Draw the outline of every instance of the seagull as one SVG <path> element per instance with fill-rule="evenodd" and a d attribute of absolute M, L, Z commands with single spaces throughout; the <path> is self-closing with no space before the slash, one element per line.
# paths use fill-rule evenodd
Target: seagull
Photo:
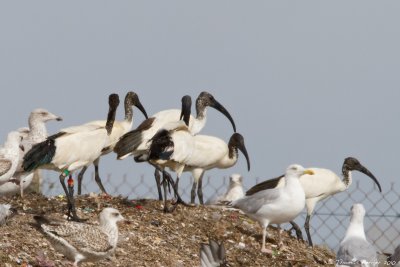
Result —
<path fill-rule="evenodd" d="M 344 239 L 341 241 L 339 249 L 337 253 L 337 257 L 336 261 L 338 266 L 353 266 L 356 264 L 360 264 L 363 266 L 378 266 L 377 254 L 376 250 L 373 245 L 368 242 L 365 235 L 363 222 L 365 214 L 365 210 L 362 204 L 357 203 L 352 205 L 351 212 L 351 217 L 349 226 L 347 229 Z"/>
<path fill-rule="evenodd" d="M 112 152 L 115 145 L 122 135 L 126 133 L 131 129 L 133 122 L 133 110 L 132 106 L 135 106 L 142 112 L 146 119 L 148 118 L 146 111 L 141 103 L 137 94 L 131 91 L 126 94 L 124 102 L 125 114 L 125 119 L 122 121 L 114 121 L 113 128 L 110 137 L 110 145 L 102 151 L 102 156 Z M 99 165 L 100 157 L 93 162 L 95 169 L 95 180 L 99 187 L 101 191 L 105 194 L 107 194 L 99 175 Z M 87 169 L 87 166 L 84 166 L 78 176 L 78 195 L 80 195 L 81 191 L 83 176 Z M 107 120 L 96 120 L 81 126 L 83 127 L 87 126 L 92 128 L 92 125 L 99 126 L 105 126 Z"/>
<path fill-rule="evenodd" d="M 79 262 L 86 261 L 98 261 L 106 258 L 112 255 L 116 248 L 118 240 L 118 228 L 117 223 L 125 219 L 124 218 L 117 209 L 111 208 L 105 208 L 99 215 L 99 226 L 88 224 L 69 221 L 61 222 L 50 221 L 50 220 L 42 216 L 34 216 L 35 223 L 32 225 L 37 229 L 49 240 L 53 247 L 68 258 L 69 260 L 74 262 L 74 266 L 77 267 Z"/>
<path fill-rule="evenodd" d="M 243 185 L 242 186 L 243 177 L 239 174 L 232 174 L 230 177 L 230 181 L 228 189 L 227 189 L 226 193 L 221 196 L 214 197 L 214 199 L 211 199 L 206 202 L 206 204 L 216 204 L 220 203 L 229 202 L 242 198 L 244 196 Z"/>
<path fill-rule="evenodd" d="M 251 218 L 259 222 L 263 229 L 262 246 L 261 252 L 271 254 L 272 250 L 265 248 L 265 241 L 267 233 L 267 226 L 270 224 L 278 224 L 278 226 L 282 223 L 288 222 L 296 218 L 305 206 L 305 193 L 299 181 L 300 177 L 305 174 L 313 175 L 314 171 L 307 169 L 306 171 L 301 165 L 293 164 L 287 168 L 284 178 L 286 183 L 284 187 L 262 190 L 250 195 L 246 196 L 230 203 L 230 205 L 241 210 Z M 280 232 L 279 230 L 279 244 L 282 244 Z"/>
<path fill-rule="evenodd" d="M 99 126 L 93 125 L 90 127 L 75 126 L 62 130 L 58 133 L 48 137 L 45 141 L 35 145 L 28 151 L 24 157 L 23 166 L 24 170 L 28 172 L 32 171 L 38 168 L 54 170 L 60 172 L 60 182 L 67 197 L 68 205 L 68 216 L 75 220 L 80 220 L 76 213 L 73 195 L 73 181 L 71 172 L 93 163 L 101 154 L 104 148 L 110 146 L 110 135 L 112 131 L 117 108 L 119 104 L 119 98 L 117 94 L 109 94 L 109 109 L 107 117 L 107 122 L 105 126 Z M 65 176 L 69 176 L 68 185 L 68 190 L 65 184 Z"/>
<path fill-rule="evenodd" d="M 352 183 L 352 171 L 356 170 L 363 173 L 372 179 L 376 184 L 381 193 L 381 187 L 378 181 L 373 174 L 354 157 L 346 157 L 342 166 L 342 170 L 343 180 L 331 170 L 320 168 L 310 168 L 315 174 L 311 176 L 307 175 L 301 176 L 300 182 L 305 192 L 306 198 L 307 215 L 304 227 L 306 231 L 309 245 L 313 246 L 309 227 L 309 222 L 316 205 L 319 201 L 334 195 L 335 194 L 347 190 Z M 279 177 L 259 183 L 247 191 L 245 195 L 250 195 L 262 190 L 285 186 L 284 185 L 285 182 L 282 175 Z M 296 232 L 298 238 L 302 240 L 302 235 L 299 227 L 296 223 L 292 222 L 291 223 Z"/>
<path fill-rule="evenodd" d="M 227 266 L 226 257 L 226 251 L 224 246 L 223 243 L 219 243 L 214 240 L 210 239 L 208 244 L 201 244 L 200 251 L 200 259 L 201 267 L 223 267 Z"/>
<path fill-rule="evenodd" d="M 7 204 L 0 204 L 0 226 L 1 226 L 7 223 L 8 220 L 16 214 L 16 210 L 13 208 L 11 208 L 11 205 Z"/>
<path fill-rule="evenodd" d="M 54 114 L 43 108 L 38 108 L 33 110 L 30 114 L 28 119 L 29 131 L 27 137 L 23 139 L 22 144 L 24 148 L 25 153 L 30 150 L 32 146 L 43 141 L 48 137 L 48 133 L 46 127 L 46 123 L 53 120 L 58 121 L 63 121 L 62 117 Z M 19 171 L 23 171 L 22 167 L 22 163 L 23 155 L 21 155 L 20 162 Z"/>
<path fill-rule="evenodd" d="M 17 169 L 19 160 L 20 150 L 20 146 L 22 138 L 21 132 L 13 131 L 8 134 L 7 139 L 4 145 L 0 149 L 0 185 L 5 183 L 9 181 L 14 174 Z"/>
<path fill-rule="evenodd" d="M 27 151 L 31 149 L 33 145 L 41 142 L 45 140 L 48 135 L 46 127 L 46 122 L 54 120 L 58 121 L 62 121 L 61 117 L 54 114 L 43 108 L 38 108 L 33 110 L 30 114 L 28 118 L 28 123 L 29 127 L 23 127 L 16 130 L 22 135 L 22 140 L 20 146 L 21 150 L 19 152 L 19 160 L 16 171 L 13 176 L 9 181 L 5 183 L 0 185 L 0 195 L 12 195 L 20 192 L 21 197 L 23 197 L 23 192 L 31 183 L 35 173 L 25 172 L 22 167 L 23 157 Z"/>

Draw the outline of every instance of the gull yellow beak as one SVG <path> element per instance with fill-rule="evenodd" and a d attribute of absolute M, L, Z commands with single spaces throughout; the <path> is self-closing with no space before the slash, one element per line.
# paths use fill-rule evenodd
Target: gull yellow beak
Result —
<path fill-rule="evenodd" d="M 310 169 L 306 169 L 305 171 L 304 169 L 303 175 L 306 174 L 310 175 L 314 175 L 314 172 Z"/>

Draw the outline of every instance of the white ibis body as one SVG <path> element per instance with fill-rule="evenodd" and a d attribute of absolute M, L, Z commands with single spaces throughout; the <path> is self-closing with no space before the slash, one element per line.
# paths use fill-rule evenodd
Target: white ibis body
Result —
<path fill-rule="evenodd" d="M 155 114 L 141 124 L 134 130 L 123 135 L 113 150 L 117 153 L 117 159 L 123 159 L 131 155 L 135 156 L 135 161 L 140 162 L 147 161 L 151 142 L 150 141 L 157 132 L 171 123 L 176 123 L 183 118 L 182 117 L 186 116 L 185 120 L 188 124 L 188 132 L 193 135 L 199 133 L 206 124 L 207 114 L 207 107 L 212 107 L 216 109 L 226 116 L 230 121 L 233 127 L 234 131 L 236 131 L 236 126 L 230 114 L 209 92 L 201 92 L 196 101 L 197 118 L 190 115 L 191 99 L 188 95 L 182 98 L 182 109 L 173 109 L 161 111 Z M 162 199 L 159 176 L 156 168 L 155 176 L 160 200 Z"/>
<path fill-rule="evenodd" d="M 103 149 L 102 156 L 107 154 L 111 152 L 114 148 L 120 137 L 126 133 L 132 128 L 133 122 L 133 106 L 135 106 L 142 112 L 146 119 L 148 118 L 147 114 L 145 109 L 141 103 L 137 94 L 131 91 L 126 94 L 124 102 L 125 114 L 125 119 L 121 121 L 116 121 L 114 122 L 112 131 L 110 135 L 110 145 Z M 102 183 L 99 173 L 99 163 L 100 157 L 93 162 L 95 169 L 95 180 L 99 187 L 102 192 L 106 195 L 106 191 Z M 99 127 L 104 127 L 106 124 L 106 120 L 96 120 L 82 125 L 82 127 L 90 127 L 94 126 Z M 78 195 L 82 194 L 81 193 L 83 176 L 86 171 L 88 166 L 84 166 L 78 176 Z M 81 129 L 77 129 L 78 131 Z"/>
<path fill-rule="evenodd" d="M 79 220 L 74 206 L 73 193 L 68 191 L 64 181 L 66 176 L 71 172 L 93 163 L 102 153 L 103 149 L 110 145 L 110 136 L 115 118 L 117 108 L 119 104 L 119 99 L 117 94 L 111 94 L 109 97 L 109 109 L 106 126 L 81 127 L 81 131 L 60 132 L 47 138 L 44 142 L 34 145 L 30 151 L 24 156 L 23 167 L 25 171 L 32 171 L 38 168 L 55 170 L 61 172 L 60 177 L 60 181 L 67 196 L 68 201 L 69 213 L 72 212 L 72 219 Z"/>
<path fill-rule="evenodd" d="M 203 204 L 201 184 L 201 179 L 205 171 L 210 169 L 217 168 L 222 169 L 229 168 L 236 164 L 238 157 L 238 149 L 245 155 L 247 161 L 248 169 L 250 169 L 250 160 L 244 143 L 244 139 L 242 135 L 238 133 L 234 133 L 231 137 L 228 144 L 221 139 L 213 136 L 201 135 L 192 136 L 188 131 L 183 130 L 173 131 L 162 130 L 154 136 L 151 143 L 149 161 L 160 166 L 167 167 L 177 173 L 177 178 L 176 185 L 179 181 L 179 178 L 183 171 L 191 171 L 194 178 L 194 182 L 192 192 L 191 201 L 194 202 L 195 194 L 195 188 L 198 187 L 198 191 L 200 203 Z"/>

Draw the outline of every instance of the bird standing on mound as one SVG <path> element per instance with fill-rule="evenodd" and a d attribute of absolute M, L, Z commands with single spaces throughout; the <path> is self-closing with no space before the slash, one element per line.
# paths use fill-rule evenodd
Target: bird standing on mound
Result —
<path fill-rule="evenodd" d="M 113 125 L 115 120 L 116 110 L 119 104 L 119 98 L 117 94 L 109 94 L 109 109 L 107 119 L 105 126 L 92 125 L 91 127 L 83 126 L 79 126 L 71 127 L 49 137 L 44 141 L 33 146 L 31 150 L 24 155 L 23 167 L 25 171 L 29 172 L 39 168 L 54 170 L 60 172 L 59 179 L 67 198 L 68 204 L 68 216 L 74 220 L 79 221 L 80 219 L 77 215 L 73 195 L 73 181 L 71 172 L 93 163 L 97 159 L 101 156 L 103 149 L 110 145 L 110 134 L 112 133 Z M 65 177 L 69 176 L 68 185 L 68 190 L 65 184 Z"/>
<path fill-rule="evenodd" d="M 99 214 L 99 226 L 69 221 L 63 222 L 61 223 L 52 221 L 42 216 L 34 216 L 35 222 L 34 226 L 48 239 L 54 248 L 65 256 L 65 257 L 74 262 L 74 266 L 77 267 L 79 262 L 86 261 L 98 261 L 107 258 L 113 253 L 116 248 L 118 239 L 118 229 L 117 222 L 125 220 L 119 211 L 113 208 L 106 208 Z"/>
<path fill-rule="evenodd" d="M 269 224 L 278 224 L 278 226 L 282 223 L 288 222 L 296 218 L 303 209 L 305 205 L 305 193 L 299 181 L 300 176 L 306 174 L 314 175 L 311 170 L 305 170 L 301 165 L 293 164 L 287 168 L 285 176 L 285 187 L 263 190 L 259 191 L 252 195 L 246 196 L 231 203 L 233 207 L 241 209 L 245 213 L 251 218 L 259 222 L 263 229 L 262 246 L 261 252 L 272 254 L 272 250 L 265 248 L 265 241 L 267 233 L 267 228 Z M 281 234 L 279 230 L 279 244 L 282 245 Z"/>
<path fill-rule="evenodd" d="M 147 162 L 150 151 L 151 140 L 159 130 L 160 130 L 170 127 L 171 123 L 179 123 L 183 116 L 188 116 L 185 120 L 188 132 L 192 135 L 198 134 L 205 126 L 207 119 L 207 107 L 211 107 L 219 111 L 228 118 L 232 125 L 234 132 L 236 132 L 236 127 L 233 119 L 229 113 L 222 104 L 220 104 L 209 92 L 201 92 L 196 101 L 196 108 L 197 116 L 195 117 L 190 115 L 191 106 L 192 104 L 191 97 L 186 95 L 182 99 L 182 109 L 171 109 L 160 111 L 141 123 L 137 128 L 123 135 L 116 145 L 114 149 L 118 159 L 123 159 L 131 155 L 133 155 L 136 162 Z M 160 175 L 158 166 L 153 166 L 156 167 L 155 174 L 156 183 L 159 196 L 159 200 L 163 200 L 160 182 Z M 163 177 L 167 174 L 163 171 Z"/>
<path fill-rule="evenodd" d="M 380 192 L 382 192 L 380 184 L 373 174 L 354 157 L 346 157 L 343 163 L 342 170 L 343 180 L 331 170 L 322 168 L 307 168 L 314 172 L 314 175 L 305 175 L 300 178 L 300 182 L 305 192 L 306 198 L 307 217 L 304 226 L 307 236 L 309 245 L 313 247 L 310 231 L 310 220 L 317 203 L 322 200 L 332 196 L 337 193 L 342 192 L 348 189 L 352 183 L 352 171 L 358 171 L 370 177 L 377 186 Z M 283 175 L 276 178 L 264 181 L 254 186 L 247 191 L 245 195 L 250 195 L 262 190 L 285 186 L 285 180 Z M 301 230 L 297 224 L 292 221 L 291 223 L 296 232 L 298 238 L 303 240 Z"/>
<path fill-rule="evenodd" d="M 365 214 L 365 210 L 362 204 L 357 204 L 352 205 L 351 212 L 352 213 L 349 227 L 348 227 L 344 238 L 341 242 L 337 255 L 337 266 L 378 266 L 377 254 L 375 249 L 373 245 L 368 242 L 365 235 L 363 222 Z"/>
<path fill-rule="evenodd" d="M 145 109 L 141 103 L 137 94 L 131 91 L 126 94 L 124 102 L 125 114 L 125 119 L 122 121 L 115 121 L 110 136 L 110 145 L 103 149 L 101 157 L 111 152 L 121 136 L 130 130 L 133 124 L 133 106 L 135 106 L 142 112 L 146 119 L 148 118 L 147 113 Z M 99 173 L 99 165 L 100 157 L 93 162 L 95 169 L 95 180 L 103 194 L 107 194 L 107 193 L 102 183 Z M 82 184 L 83 176 L 86 171 L 88 166 L 83 167 L 78 176 L 78 195 L 81 195 L 82 188 Z M 81 126 L 83 127 L 102 126 L 106 125 L 106 120 L 98 120 L 89 122 Z"/>

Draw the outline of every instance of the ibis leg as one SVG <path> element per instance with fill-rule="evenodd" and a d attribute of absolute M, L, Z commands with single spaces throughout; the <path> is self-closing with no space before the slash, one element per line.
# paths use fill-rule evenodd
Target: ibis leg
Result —
<path fill-rule="evenodd" d="M 65 184 L 65 179 L 66 175 L 63 173 L 61 173 L 60 177 L 59 175 L 60 182 L 66 195 L 68 203 L 68 216 L 71 220 L 76 221 L 81 221 L 81 219 L 77 216 L 75 206 L 73 195 L 73 185 L 72 187 L 72 191 L 71 189 L 67 189 L 67 187 Z M 72 217 L 71 215 L 72 212 Z"/>
<path fill-rule="evenodd" d="M 78 175 L 78 195 L 81 195 L 82 186 L 82 182 L 84 174 L 86 171 L 88 167 L 86 166 L 84 166 L 81 170 Z"/>
<path fill-rule="evenodd" d="M 202 184 L 203 176 L 201 176 L 198 183 L 197 192 L 198 197 L 199 201 L 200 204 L 203 205 L 204 205 L 203 196 L 202 188 Z"/>
<path fill-rule="evenodd" d="M 307 234 L 307 235 L 309 246 L 313 246 L 313 245 L 310 233 L 310 227 L 309 223 L 311 215 L 307 214 L 307 215 L 304 227 Z"/>
<path fill-rule="evenodd" d="M 292 230 L 295 230 L 296 234 L 298 240 L 303 240 L 302 232 L 300 228 L 294 221 L 290 221 L 291 225 L 292 225 L 292 229 L 290 229 L 290 230 L 294 229 Z"/>
<path fill-rule="evenodd" d="M 162 182 L 164 191 L 164 210 L 163 208 L 164 213 L 170 212 L 169 211 L 167 204 L 167 178 L 165 176 L 165 172 L 163 172 L 163 178 Z"/>
<path fill-rule="evenodd" d="M 174 206 L 176 206 L 178 204 L 182 204 L 186 206 L 190 206 L 185 202 L 183 201 L 178 192 L 176 189 L 176 182 L 175 184 L 171 176 L 165 171 L 163 171 L 163 176 L 164 178 L 165 176 L 169 183 L 172 187 L 174 191 L 174 193 L 176 197 L 176 201 Z"/>
<path fill-rule="evenodd" d="M 178 191 L 179 177 L 178 175 L 175 182 L 175 189 L 174 187 L 175 194 L 176 199 L 178 197 L 177 193 Z"/>
<path fill-rule="evenodd" d="M 161 188 L 161 184 L 160 173 L 158 169 L 156 167 L 155 169 L 154 176 L 156 181 L 158 193 L 159 199 L 160 201 L 163 200 L 162 192 Z"/>
<path fill-rule="evenodd" d="M 100 158 L 99 158 L 95 160 L 93 164 L 94 164 L 95 168 L 95 180 L 103 194 L 106 194 L 107 196 L 107 193 L 102 183 L 99 173 L 99 162 Z"/>
<path fill-rule="evenodd" d="M 193 183 L 191 191 L 191 204 L 195 204 L 196 193 L 196 189 L 198 184 L 196 180 L 194 180 Z"/>

